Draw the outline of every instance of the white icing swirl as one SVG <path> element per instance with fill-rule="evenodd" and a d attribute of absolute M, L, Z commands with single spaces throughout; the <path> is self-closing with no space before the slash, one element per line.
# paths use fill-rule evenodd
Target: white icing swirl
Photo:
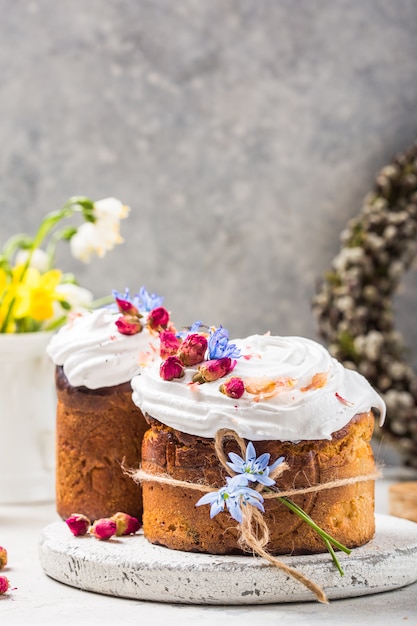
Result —
<path fill-rule="evenodd" d="M 373 406 L 379 410 L 381 424 L 385 417 L 385 403 L 362 375 L 345 368 L 329 354 L 325 348 L 315 341 L 298 337 L 277 337 L 266 335 L 255 335 L 244 339 L 230 340 L 241 349 L 242 354 L 230 376 L 235 376 L 243 379 L 258 378 L 277 380 L 284 376 L 293 379 L 293 386 L 269 398 L 257 397 L 245 391 L 240 399 L 232 399 L 219 391 L 219 387 L 228 377 L 200 385 L 190 384 L 197 368 L 185 368 L 185 377 L 168 382 L 159 377 L 160 359 L 151 364 L 132 380 L 133 400 L 141 410 L 168 426 L 189 434 L 212 438 L 220 428 L 231 428 L 245 439 L 290 441 L 331 439 L 332 434 L 347 424 L 355 414 L 369 411 Z M 311 387 L 313 376 L 320 373 L 327 375 L 325 386 L 318 388 Z"/>
<path fill-rule="evenodd" d="M 84 386 L 90 389 L 113 386 L 130 381 L 141 369 L 140 361 L 146 359 L 146 355 L 154 355 L 159 348 L 159 339 L 157 335 L 152 335 L 144 324 L 142 332 L 132 335 L 125 335 L 118 332 L 115 322 L 122 315 L 108 308 L 102 308 L 75 318 L 64 326 L 52 338 L 47 348 L 47 352 L 55 364 L 62 366 L 65 374 L 70 384 L 75 387 Z M 142 324 L 146 323 L 147 313 L 143 313 Z"/>

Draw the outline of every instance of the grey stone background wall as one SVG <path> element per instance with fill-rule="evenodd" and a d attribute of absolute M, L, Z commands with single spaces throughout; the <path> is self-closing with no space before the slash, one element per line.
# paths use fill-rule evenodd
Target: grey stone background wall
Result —
<path fill-rule="evenodd" d="M 67 248 L 61 247 L 60 263 L 98 296 L 129 286 L 134 291 L 142 285 L 162 295 L 178 326 L 200 319 L 209 324 L 222 324 L 235 336 L 270 330 L 274 334 L 299 334 L 317 338 L 310 303 L 316 284 L 339 248 L 339 234 L 349 218 L 357 214 L 378 170 L 415 139 L 417 128 L 417 2 L 410 0 L 64 0 L 0 0 L 0 172 L 1 240 L 18 231 L 32 232 L 45 212 L 60 207 L 70 195 L 81 194 L 97 199 L 112 195 L 133 207 L 129 219 L 121 223 L 125 244 L 87 267 L 71 259 Z M 398 301 L 398 321 L 406 335 L 411 333 L 417 353 L 414 307 L 415 277 L 409 275 Z"/>

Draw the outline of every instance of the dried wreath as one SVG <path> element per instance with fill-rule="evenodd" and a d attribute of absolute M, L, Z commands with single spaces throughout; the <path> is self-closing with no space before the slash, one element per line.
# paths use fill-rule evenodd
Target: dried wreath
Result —
<path fill-rule="evenodd" d="M 331 268 L 320 283 L 312 303 L 313 312 L 318 320 L 319 332 L 332 354 L 345 365 L 362 373 L 381 394 L 387 405 L 387 418 L 380 434 L 386 433 L 398 447 L 406 465 L 417 467 L 417 376 L 406 360 L 406 351 L 404 337 L 395 327 L 392 299 L 403 276 L 417 256 L 417 141 L 412 146 L 397 156 L 377 174 L 373 190 L 364 199 L 361 213 L 350 221 L 341 235 L 341 250 L 332 261 Z"/>

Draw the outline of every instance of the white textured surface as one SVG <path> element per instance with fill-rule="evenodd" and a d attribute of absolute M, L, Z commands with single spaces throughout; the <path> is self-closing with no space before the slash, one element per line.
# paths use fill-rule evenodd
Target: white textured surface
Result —
<path fill-rule="evenodd" d="M 315 597 L 299 583 L 261 559 L 248 556 L 219 556 L 180 552 L 149 544 L 143 536 L 139 535 L 101 542 L 89 536 L 78 538 L 72 536 L 64 522 L 56 522 L 43 529 L 40 545 L 40 560 L 44 571 L 54 579 L 78 588 L 99 593 L 136 599 L 193 604 L 260 604 L 310 601 Z M 346 576 L 340 577 L 328 554 L 281 558 L 289 565 L 296 568 L 322 587 L 329 599 L 344 598 L 373 594 L 398 588 L 417 581 L 417 524 L 386 515 L 377 515 L 377 530 L 375 538 L 366 546 L 353 550 L 350 556 L 339 554 Z"/>

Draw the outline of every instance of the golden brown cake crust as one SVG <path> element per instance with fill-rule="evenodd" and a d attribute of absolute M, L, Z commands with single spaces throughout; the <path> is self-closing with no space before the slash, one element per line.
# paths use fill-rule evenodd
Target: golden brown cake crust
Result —
<path fill-rule="evenodd" d="M 240 553 L 237 524 L 226 511 L 210 519 L 209 506 L 194 506 L 203 492 L 154 482 L 143 482 L 144 513 L 143 522 L 144 533 L 149 541 L 173 549 L 221 554 Z M 283 455 L 290 468 L 279 479 L 279 490 L 306 487 L 336 480 L 371 474 L 375 471 L 374 457 L 370 444 L 374 426 L 374 415 L 370 412 L 356 415 L 347 426 L 334 433 L 331 440 L 305 441 L 296 444 L 287 442 L 271 441 L 254 442 L 257 455 L 267 452 L 271 453 L 271 463 Z M 219 488 L 225 484 L 225 473 L 216 456 L 213 440 L 189 435 L 172 429 L 147 416 L 151 427 L 145 434 L 142 449 L 142 467 L 145 472 L 156 474 L 166 474 L 176 479 L 206 484 Z M 370 480 L 307 494 L 296 495 L 291 498 L 324 529 L 348 547 L 357 547 L 369 541 L 375 533 L 374 508 L 374 481 Z M 325 552 L 326 548 L 318 535 L 277 499 L 265 501 L 265 517 L 270 533 L 270 541 L 267 548 L 271 554 L 296 554 Z M 240 452 L 233 442 L 227 442 L 226 451 Z"/>
<path fill-rule="evenodd" d="M 148 426 L 141 412 L 131 400 L 132 390 L 129 382 L 117 386 L 92 390 L 82 387 L 74 387 L 70 385 L 61 367 L 56 369 L 56 385 L 58 398 L 56 432 L 56 499 L 57 511 L 62 518 L 66 518 L 73 513 L 82 513 L 92 519 L 110 516 L 118 511 L 122 511 L 141 519 L 142 515 L 141 487 L 122 471 L 121 463 L 130 468 L 137 467 L 140 462 L 143 435 Z"/>

